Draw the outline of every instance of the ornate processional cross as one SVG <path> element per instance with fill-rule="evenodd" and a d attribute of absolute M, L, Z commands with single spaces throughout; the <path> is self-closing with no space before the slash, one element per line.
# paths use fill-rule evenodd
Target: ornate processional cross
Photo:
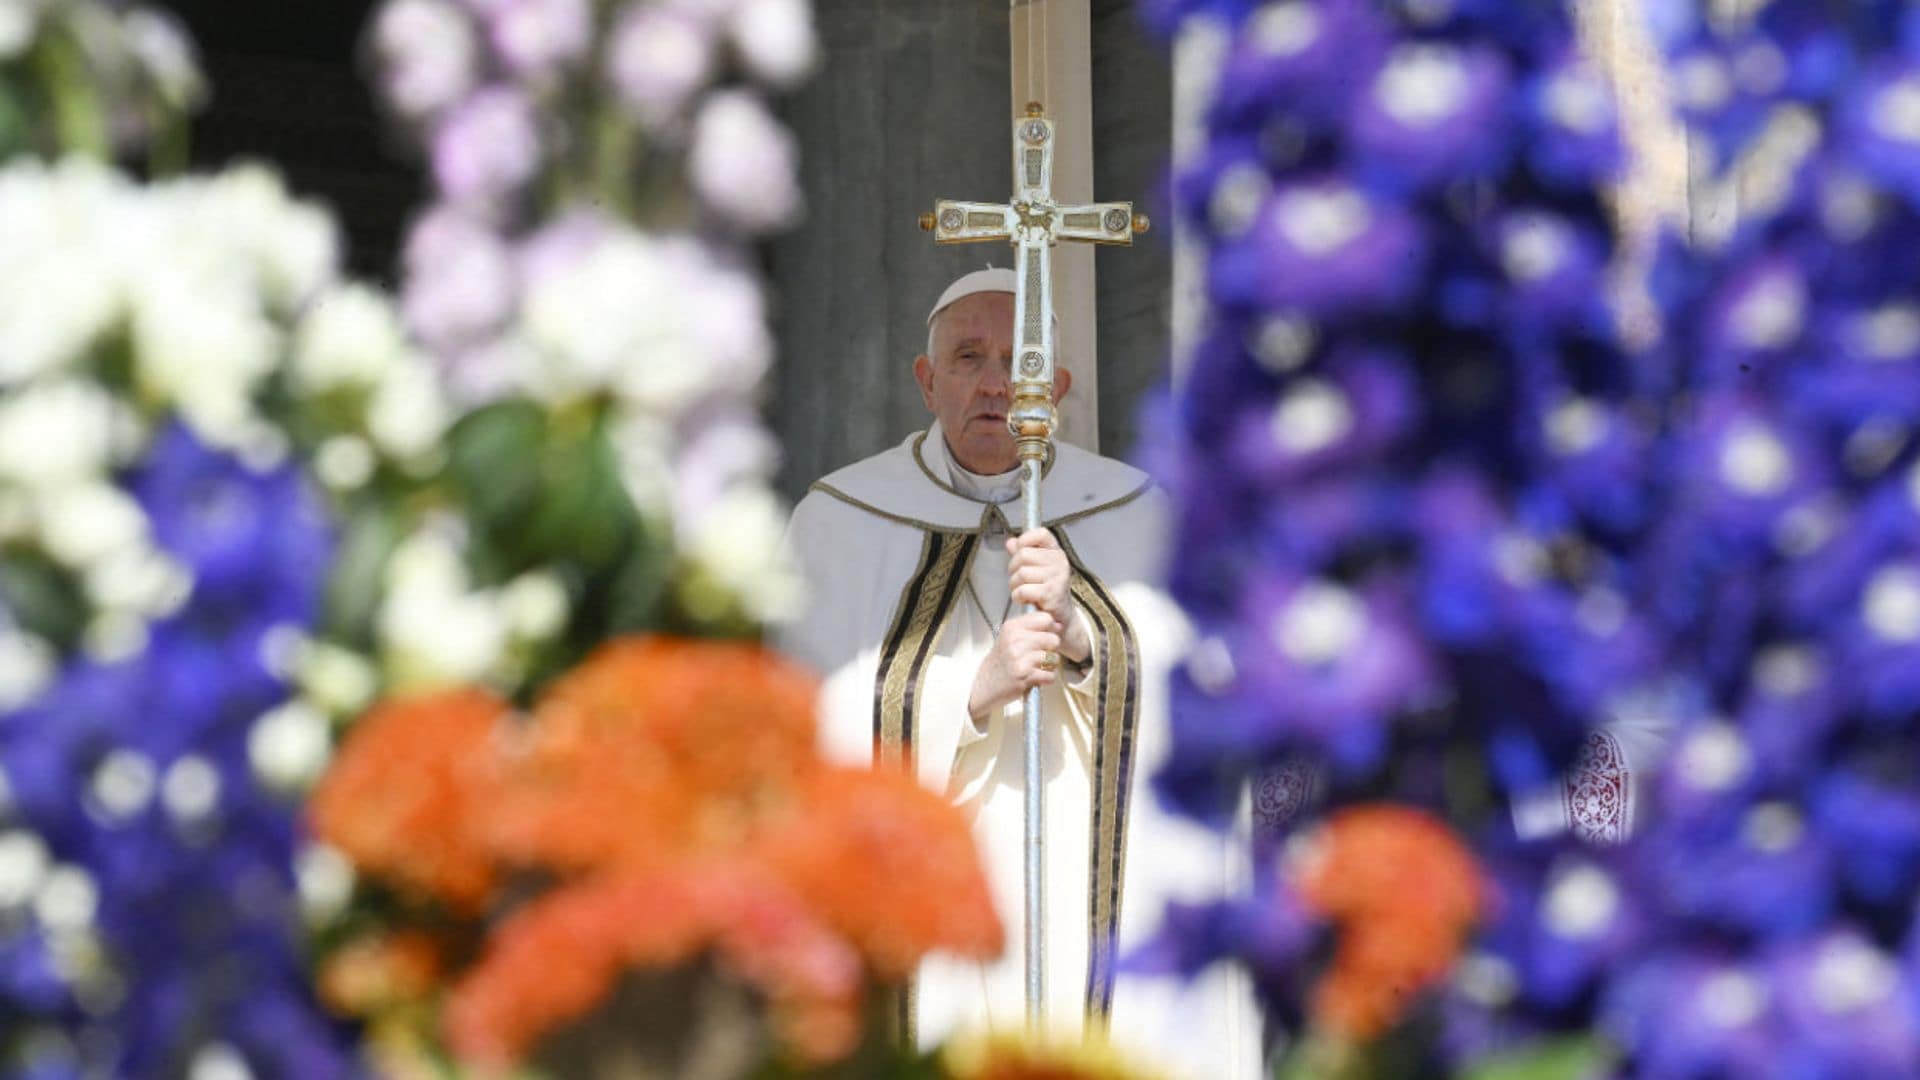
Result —
<path fill-rule="evenodd" d="M 1134 235 L 1150 228 L 1147 216 L 1134 213 L 1130 201 L 1057 206 L 1052 195 L 1054 124 L 1036 101 L 1013 124 L 1014 197 L 1010 204 L 939 200 L 933 213 L 921 215 L 920 225 L 942 244 L 1006 240 L 1015 247 L 1016 292 L 1011 404 L 1007 417 L 1023 472 L 1024 531 L 1041 528 L 1040 482 L 1058 420 L 1052 397 L 1055 365 L 1052 290 L 1052 246 L 1061 241 L 1130 245 Z M 1025 861 L 1025 921 L 1024 944 L 1026 1009 L 1029 1026 L 1037 1031 L 1044 1023 L 1045 978 L 1044 823 L 1044 772 L 1042 768 L 1040 689 L 1032 688 L 1025 695 Z"/>

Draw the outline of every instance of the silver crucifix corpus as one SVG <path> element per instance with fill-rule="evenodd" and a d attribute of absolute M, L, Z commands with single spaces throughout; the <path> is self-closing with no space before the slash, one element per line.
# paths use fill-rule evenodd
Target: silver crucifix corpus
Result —
<path fill-rule="evenodd" d="M 1015 248 L 1017 281 L 1012 382 L 1013 399 L 1007 417 L 1023 472 L 1024 530 L 1042 527 L 1040 484 L 1057 420 L 1052 394 L 1055 361 L 1053 327 L 1051 248 L 1061 241 L 1130 245 L 1134 235 L 1150 228 L 1146 215 L 1134 213 L 1130 201 L 1056 206 L 1051 191 L 1054 126 L 1039 103 L 1031 103 L 1013 125 L 1014 199 L 1008 204 L 939 200 L 933 213 L 921 215 L 920 224 L 942 244 L 1008 240 Z M 1024 949 L 1027 1017 L 1030 1027 L 1039 1030 L 1045 1023 L 1044 771 L 1042 767 L 1040 689 L 1029 689 L 1024 701 L 1025 791 L 1025 918 Z"/>

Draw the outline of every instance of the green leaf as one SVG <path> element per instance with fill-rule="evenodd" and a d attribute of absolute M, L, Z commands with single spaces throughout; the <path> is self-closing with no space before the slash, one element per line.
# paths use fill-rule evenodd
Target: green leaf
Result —
<path fill-rule="evenodd" d="M 107 159 L 113 151 L 107 117 L 94 72 L 89 69 L 84 45 L 69 32 L 52 32 L 45 35 L 35 55 L 39 75 L 52 98 L 54 130 L 62 150 Z"/>
<path fill-rule="evenodd" d="M 84 629 L 89 607 L 72 575 L 45 557 L 37 554 L 14 553 L 0 559 L 0 603 L 20 627 L 47 640 L 57 650 L 64 653 L 77 647 Z"/>
<path fill-rule="evenodd" d="M 1469 1080 L 1580 1080 L 1601 1074 L 1610 1056 L 1599 1038 L 1588 1035 L 1582 1035 L 1547 1042 L 1490 1058 L 1476 1065 L 1467 1075 Z"/>
<path fill-rule="evenodd" d="M 576 562 L 591 571 L 613 566 L 619 561 L 637 528 L 637 517 L 620 479 L 618 461 L 599 419 L 585 425 L 551 439 L 542 463 L 542 499 L 528 524 L 528 545 L 545 556 Z"/>
<path fill-rule="evenodd" d="M 385 589 L 385 572 L 390 556 L 401 540 L 403 532 L 399 509 L 383 500 L 368 497 L 348 511 L 326 591 L 323 622 L 331 635 L 345 641 L 364 644 L 371 642 L 372 625 Z"/>
<path fill-rule="evenodd" d="M 525 525 L 540 506 L 542 495 L 541 461 L 549 431 L 545 414 L 536 404 L 522 400 L 492 404 L 461 419 L 449 434 L 448 475 L 475 528 L 490 543 L 501 548 L 506 562 L 521 567 L 536 564 L 535 553 L 525 549 Z"/>

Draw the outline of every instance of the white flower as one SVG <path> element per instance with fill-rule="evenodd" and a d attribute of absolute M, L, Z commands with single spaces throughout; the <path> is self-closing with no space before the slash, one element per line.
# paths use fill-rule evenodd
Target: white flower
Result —
<path fill-rule="evenodd" d="M 815 61 L 815 42 L 811 24 L 811 6 L 807 0 L 745 0 L 734 9 L 729 27 L 736 49 L 748 69 L 757 77 L 779 87 L 790 86 L 809 73 Z"/>
<path fill-rule="evenodd" d="M 147 620 L 136 614 L 123 611 L 96 612 L 82 633 L 82 649 L 94 660 L 103 664 L 113 663 L 138 654 L 146 648 L 149 636 Z"/>
<path fill-rule="evenodd" d="M 191 39 L 172 16 L 148 7 L 135 7 L 122 15 L 121 26 L 126 43 L 155 87 L 168 104 L 177 109 L 187 108 L 200 102 L 205 94 L 205 82 L 197 64 Z"/>
<path fill-rule="evenodd" d="M 750 275 L 719 265 L 699 243 L 686 238 L 657 239 L 621 229 L 538 277 L 526 301 L 524 332 L 537 361 L 522 372 L 526 393 L 554 402 L 609 390 L 638 407 L 672 417 L 713 394 L 749 394 L 766 368 L 771 350 L 759 293 Z"/>
<path fill-rule="evenodd" d="M 365 440 L 357 436 L 344 434 L 331 437 L 321 444 L 315 455 L 314 468 L 319 477 L 328 487 L 338 490 L 350 490 L 363 484 L 372 474 L 377 462 L 374 452 Z"/>
<path fill-rule="evenodd" d="M 191 191 L 199 227 L 238 245 L 258 277 L 260 292 L 270 306 L 290 312 L 311 297 L 338 272 L 340 241 L 332 218 L 319 207 L 291 200 L 279 178 L 263 166 L 238 166 L 207 181 L 197 181 Z"/>
<path fill-rule="evenodd" d="M 166 771 L 161 786 L 162 803 L 177 822 L 188 824 L 200 822 L 217 809 L 221 787 L 221 777 L 215 765 L 205 757 L 197 754 L 188 754 L 177 759 Z"/>
<path fill-rule="evenodd" d="M 39 836 L 32 832 L 17 829 L 0 833 L 0 911 L 25 905 L 36 894 L 44 881 L 51 862 L 47 848 Z"/>
<path fill-rule="evenodd" d="M 22 54 L 33 41 L 36 34 L 38 13 L 35 9 L 36 5 L 17 1 L 0 5 L 0 60 L 12 59 Z"/>
<path fill-rule="evenodd" d="M 307 389 L 320 392 L 344 386 L 368 386 L 377 383 L 401 357 L 405 345 L 395 309 L 382 293 L 359 283 L 345 284 L 321 295 L 303 318 L 296 333 L 292 371 L 297 381 Z"/>
<path fill-rule="evenodd" d="M 389 455 L 402 460 L 417 457 L 435 448 L 453 418 L 435 374 L 424 359 L 413 357 L 389 370 L 378 386 L 368 407 L 367 425 L 374 442 Z"/>
<path fill-rule="evenodd" d="M 355 713 L 371 701 L 378 689 L 378 676 L 373 664 L 360 654 L 344 647 L 324 641 L 307 641 L 302 643 L 294 660 L 294 680 L 305 698 L 333 714 L 344 715 Z"/>
<path fill-rule="evenodd" d="M 137 237 L 138 197 L 125 181 L 103 165 L 78 157 L 50 168 L 29 160 L 0 169 L 0 278 L 0 385 L 24 379 L 73 362 L 116 321 L 122 311 L 121 266 L 125 248 Z"/>
<path fill-rule="evenodd" d="M 136 378 L 142 390 L 175 406 L 204 439 L 219 446 L 233 447 L 251 417 L 253 388 L 271 369 L 279 351 L 279 334 L 252 296 L 236 286 L 224 289 L 162 264 L 151 267 L 135 288 L 134 336 L 136 356 Z"/>
<path fill-rule="evenodd" d="M 387 591 L 378 616 L 380 638 L 395 681 L 404 685 L 429 686 L 481 681 L 502 659 L 507 641 L 505 621 L 493 596 L 470 591 L 460 549 L 446 530 L 429 527 L 404 540 L 391 556 L 386 577 Z"/>
<path fill-rule="evenodd" d="M 40 502 L 41 536 L 45 548 L 55 559 L 72 568 L 85 569 L 115 553 L 137 545 L 144 547 L 148 531 L 147 517 L 136 502 L 119 488 L 101 482 L 45 491 Z"/>
<path fill-rule="evenodd" d="M 312 921 L 326 921 L 343 910 L 351 898 L 355 877 L 351 863 L 335 849 L 323 844 L 314 844 L 305 848 L 296 856 L 295 869 L 297 886 L 303 912 Z"/>
<path fill-rule="evenodd" d="M 131 544 L 108 553 L 88 567 L 83 583 L 88 599 L 99 608 L 125 611 L 152 618 L 158 618 L 176 612 L 191 594 L 194 579 L 187 568 L 159 551 L 141 544 Z"/>
<path fill-rule="evenodd" d="M 135 816 L 145 810 L 155 791 L 157 776 L 153 762 L 145 754 L 122 748 L 108 753 L 93 772 L 88 792 L 93 808 L 110 820 L 121 820 Z"/>
<path fill-rule="evenodd" d="M 91 927 L 98 905 L 98 890 L 91 876 L 81 867 L 60 864 L 45 876 L 34 899 L 34 911 L 42 925 L 54 932 L 74 932 Z"/>
<path fill-rule="evenodd" d="M 796 616 L 804 599 L 803 584 L 782 544 L 786 517 L 777 499 L 764 488 L 741 486 L 727 493 L 692 534 L 686 552 L 697 572 L 732 595 L 749 615 L 760 621 L 780 621 Z"/>
<path fill-rule="evenodd" d="M 112 455 L 117 405 L 109 393 L 98 384 L 77 378 L 33 384 L 16 394 L 0 399 L 0 477 L 26 487 L 59 487 L 90 481 L 107 469 Z"/>
<path fill-rule="evenodd" d="M 670 513 L 679 495 L 673 455 L 676 440 L 671 428 L 659 418 L 645 413 L 629 411 L 619 415 L 609 430 L 609 437 L 619 462 L 622 485 L 629 499 L 643 514 L 654 515 Z"/>
<path fill-rule="evenodd" d="M 57 657 L 51 646 L 35 635 L 14 629 L 0 630 L 0 712 L 11 711 L 31 702 L 51 683 L 57 671 Z M 4 812 L 5 802 L 0 799 L 0 812 Z"/>
<path fill-rule="evenodd" d="M 242 1054 L 228 1043 L 213 1042 L 200 1047 L 189 1064 L 186 1073 L 186 1080 L 254 1080 L 255 1074 Z"/>
<path fill-rule="evenodd" d="M 516 578 L 501 590 L 499 601 L 500 611 L 511 635 L 520 640 L 543 640 L 557 634 L 564 626 L 570 607 L 567 591 L 555 574 L 545 571 L 531 571 Z"/>
<path fill-rule="evenodd" d="M 729 89 L 709 95 L 696 118 L 687 167 L 692 187 L 704 202 L 735 225 L 751 232 L 768 230 L 790 222 L 800 210 L 800 191 L 796 180 L 797 148 L 792 136 L 752 93 Z"/>
<path fill-rule="evenodd" d="M 325 714 L 308 702 L 295 699 L 273 709 L 258 718 L 249 733 L 247 744 L 249 762 L 256 775 L 271 788 L 282 791 L 300 791 L 314 781 L 326 765 L 331 753 L 330 728 Z"/>

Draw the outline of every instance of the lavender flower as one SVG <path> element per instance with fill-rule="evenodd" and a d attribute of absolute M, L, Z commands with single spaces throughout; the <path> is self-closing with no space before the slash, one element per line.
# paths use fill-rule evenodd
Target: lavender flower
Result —
<path fill-rule="evenodd" d="M 405 271 L 403 306 L 408 328 L 432 348 L 452 350 L 483 340 L 502 327 L 510 316 L 516 296 L 515 273 L 507 246 L 484 220 L 450 205 L 432 209 L 411 226 L 403 256 Z"/>
<path fill-rule="evenodd" d="M 644 123 L 661 127 L 677 118 L 711 77 L 715 66 L 713 31 L 704 21 L 668 6 L 636 5 L 625 10 L 615 28 L 607 58 L 608 77 L 623 103 Z"/>
<path fill-rule="evenodd" d="M 433 173 L 440 189 L 450 201 L 487 210 L 495 209 L 517 194 L 535 175 L 543 159 L 535 112 L 525 94 L 511 87 L 497 85 L 479 91 L 446 114 L 434 130 L 432 150 Z"/>
<path fill-rule="evenodd" d="M 517 77 L 536 83 L 550 83 L 560 66 L 579 60 L 590 48 L 593 29 L 593 10 L 588 0 L 504 0 L 489 11 L 489 36 L 495 53 Z"/>
<path fill-rule="evenodd" d="M 722 219 L 747 232 L 765 231 L 788 223 L 800 209 L 800 194 L 797 179 L 797 149 L 793 139 L 755 96 L 742 90 L 710 94 L 695 119 L 687 169 L 694 190 Z"/>
<path fill-rule="evenodd" d="M 478 41 L 470 17 L 450 0 L 396 0 L 381 10 L 373 29 L 373 44 L 381 67 L 385 99 L 409 116 L 432 117 L 461 99 L 475 86 L 479 62 Z"/>

